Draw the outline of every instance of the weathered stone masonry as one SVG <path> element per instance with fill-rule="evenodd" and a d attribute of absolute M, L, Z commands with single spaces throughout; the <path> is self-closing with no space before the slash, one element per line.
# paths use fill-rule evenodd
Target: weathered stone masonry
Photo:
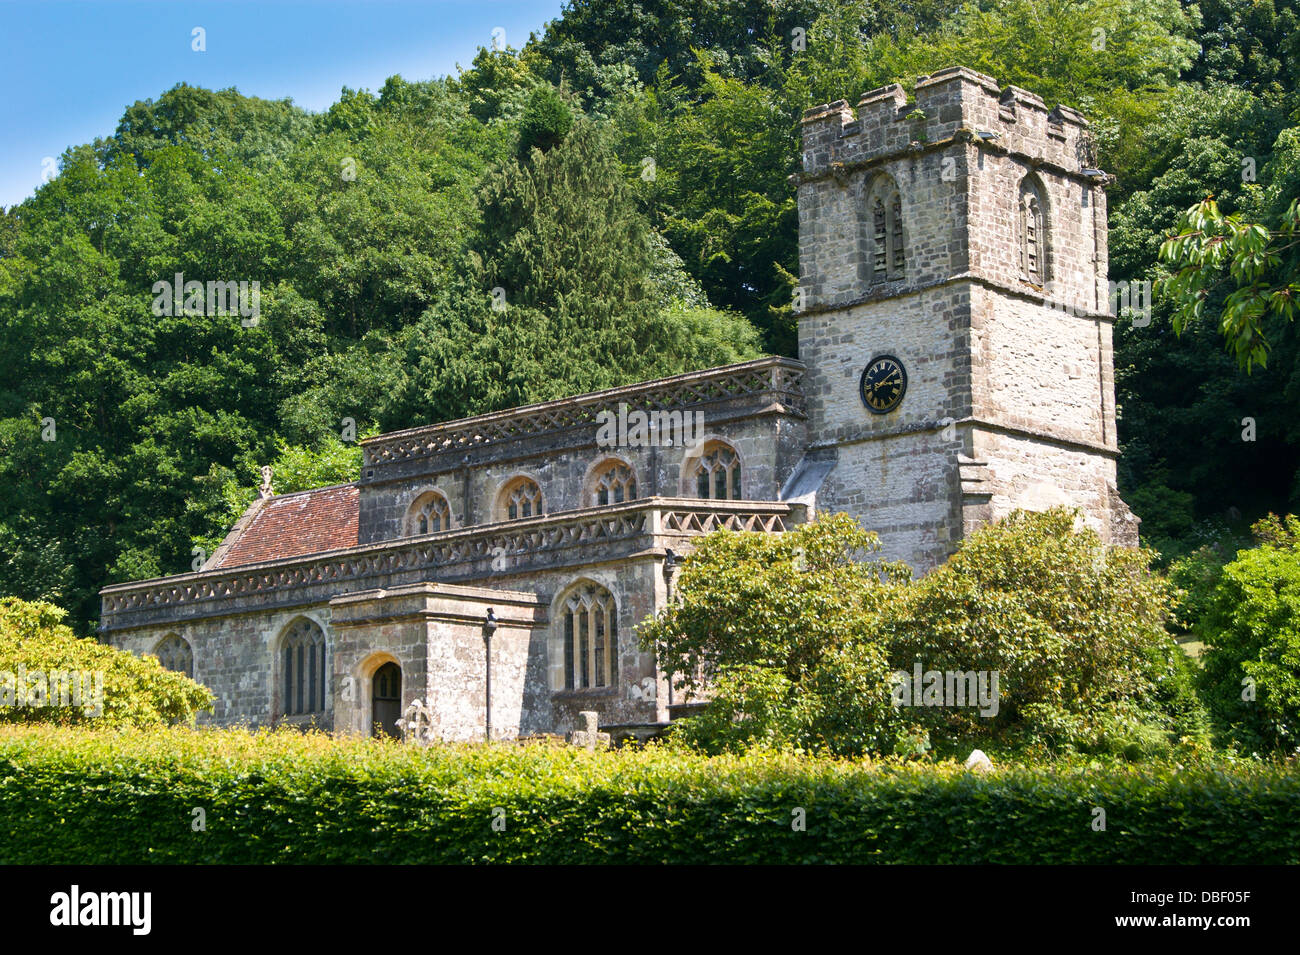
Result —
<path fill-rule="evenodd" d="M 598 711 L 602 727 L 663 723 L 674 688 L 634 637 L 635 624 L 667 605 L 673 558 L 716 527 L 779 533 L 819 510 L 846 511 L 880 534 L 887 554 L 925 571 L 944 559 L 966 532 L 1011 510 L 1071 504 L 1111 543 L 1133 543 L 1137 524 L 1115 491 L 1116 438 L 1104 186 L 1081 115 L 957 67 L 919 80 L 912 103 L 896 85 L 806 112 L 798 189 L 800 224 L 800 361 L 771 358 L 381 436 L 365 441 L 363 470 L 354 484 L 258 500 L 199 572 L 104 588 L 101 630 L 113 645 L 148 654 L 172 634 L 192 649 L 193 676 L 215 691 L 217 724 L 313 723 L 339 732 L 370 733 L 377 719 L 376 674 L 387 663 L 401 668 L 401 703 L 426 702 L 438 738 L 499 738 L 578 729 L 584 709 Z M 864 368 L 886 354 L 906 368 L 907 386 L 896 406 L 872 414 L 860 393 Z M 599 423 L 619 411 L 659 426 L 611 447 Z M 668 434 L 688 413 L 700 416 L 699 434 Z"/>

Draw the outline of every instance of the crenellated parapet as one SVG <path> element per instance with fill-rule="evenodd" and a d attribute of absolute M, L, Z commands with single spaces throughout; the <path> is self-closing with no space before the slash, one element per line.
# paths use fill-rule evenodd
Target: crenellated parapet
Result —
<path fill-rule="evenodd" d="M 1096 162 L 1086 120 L 1078 111 L 1062 105 L 1049 109 L 1040 96 L 1014 86 L 1000 87 L 994 78 L 963 67 L 952 67 L 918 79 L 912 101 L 897 83 L 864 93 L 855 109 L 845 100 L 808 109 L 803 118 L 802 181 L 844 173 L 893 157 L 936 149 L 955 140 L 975 142 L 990 150 L 1012 153 L 1072 174 L 1088 176 Z"/>

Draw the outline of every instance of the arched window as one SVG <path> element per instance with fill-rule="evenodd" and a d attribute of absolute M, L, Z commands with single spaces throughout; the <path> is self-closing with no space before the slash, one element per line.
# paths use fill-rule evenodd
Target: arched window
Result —
<path fill-rule="evenodd" d="M 597 506 L 616 504 L 635 499 L 637 495 L 636 479 L 632 470 L 621 461 L 613 460 L 601 466 L 595 473 L 592 486 L 592 503 Z"/>
<path fill-rule="evenodd" d="M 1019 196 L 1020 237 L 1022 273 L 1026 280 L 1037 285 L 1045 285 L 1048 279 L 1048 233 L 1045 206 L 1041 184 L 1037 182 L 1036 177 L 1029 175 L 1022 179 Z"/>
<path fill-rule="evenodd" d="M 561 603 L 561 616 L 563 664 L 562 679 L 555 680 L 555 688 L 571 690 L 615 686 L 618 678 L 616 607 L 612 595 L 605 588 L 587 582 L 575 588 Z"/>
<path fill-rule="evenodd" d="M 298 618 L 285 632 L 280 642 L 280 661 L 282 688 L 280 710 L 281 716 L 294 716 L 324 712 L 326 687 L 326 646 L 323 632 L 319 625 L 306 618 Z"/>
<path fill-rule="evenodd" d="M 715 441 L 709 443 L 693 466 L 694 486 L 698 497 L 713 499 L 742 499 L 741 467 L 739 458 L 734 449 L 722 442 Z"/>
<path fill-rule="evenodd" d="M 188 677 L 193 678 L 193 657 L 191 645 L 182 638 L 175 634 L 169 634 L 160 641 L 154 652 L 164 669 L 175 672 L 181 673 Z"/>
<path fill-rule="evenodd" d="M 892 178 L 887 175 L 879 175 L 872 184 L 867 199 L 870 255 L 869 260 L 869 282 L 874 283 L 900 279 L 905 275 L 905 252 L 900 193 Z"/>
<path fill-rule="evenodd" d="M 514 520 L 540 516 L 543 514 L 543 502 L 540 488 L 536 482 L 526 477 L 521 477 L 509 483 L 501 492 L 499 509 L 501 518 L 507 520 Z"/>
<path fill-rule="evenodd" d="M 418 498 L 411 507 L 408 520 L 409 533 L 416 535 L 430 534 L 451 529 L 451 514 L 449 505 L 445 497 L 437 491 L 430 491 Z"/>

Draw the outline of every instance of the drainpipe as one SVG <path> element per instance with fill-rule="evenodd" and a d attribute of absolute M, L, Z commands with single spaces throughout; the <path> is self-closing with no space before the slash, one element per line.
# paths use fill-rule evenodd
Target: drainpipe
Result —
<path fill-rule="evenodd" d="M 666 588 L 666 603 L 671 604 L 673 593 L 673 582 L 678 561 L 678 557 L 672 549 L 667 549 L 663 569 Z M 667 675 L 668 691 L 668 705 L 672 706 L 674 702 L 674 697 L 672 673 L 668 671 Z"/>
<path fill-rule="evenodd" d="M 491 638 L 498 626 L 496 616 L 493 608 L 488 608 L 484 625 L 485 655 L 485 740 L 491 741 Z"/>

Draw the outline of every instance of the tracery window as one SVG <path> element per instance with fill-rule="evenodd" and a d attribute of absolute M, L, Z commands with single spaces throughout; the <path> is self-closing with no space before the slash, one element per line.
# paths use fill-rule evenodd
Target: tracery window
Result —
<path fill-rule="evenodd" d="M 536 482 L 529 478 L 523 477 L 512 482 L 503 489 L 501 497 L 501 511 L 504 519 L 514 520 L 540 516 L 543 514 L 543 502 L 540 488 Z"/>
<path fill-rule="evenodd" d="M 280 642 L 280 663 L 282 686 L 280 706 L 281 716 L 293 716 L 323 712 L 325 708 L 326 676 L 326 646 L 324 634 L 320 626 L 309 619 L 300 616 L 285 632 Z"/>
<path fill-rule="evenodd" d="M 191 645 L 182 638 L 175 634 L 168 634 L 158 645 L 154 652 L 164 669 L 175 672 L 181 673 L 188 677 L 193 678 L 193 657 Z"/>
<path fill-rule="evenodd" d="M 611 461 L 597 471 L 594 479 L 593 492 L 593 503 L 598 506 L 620 503 L 637 498 L 636 478 L 632 470 L 620 461 Z"/>
<path fill-rule="evenodd" d="M 421 496 L 412 505 L 409 522 L 410 532 L 416 535 L 423 535 L 451 529 L 451 516 L 450 507 L 446 499 L 441 493 L 434 491 Z"/>
<path fill-rule="evenodd" d="M 739 458 L 734 449 L 724 443 L 715 441 L 707 445 L 694 467 L 695 490 L 699 497 L 718 500 L 729 499 L 738 500 L 742 498 L 741 466 Z"/>
<path fill-rule="evenodd" d="M 562 601 L 563 688 L 568 690 L 615 686 L 618 674 L 616 608 L 612 595 L 602 587 L 591 583 L 578 586 Z"/>

